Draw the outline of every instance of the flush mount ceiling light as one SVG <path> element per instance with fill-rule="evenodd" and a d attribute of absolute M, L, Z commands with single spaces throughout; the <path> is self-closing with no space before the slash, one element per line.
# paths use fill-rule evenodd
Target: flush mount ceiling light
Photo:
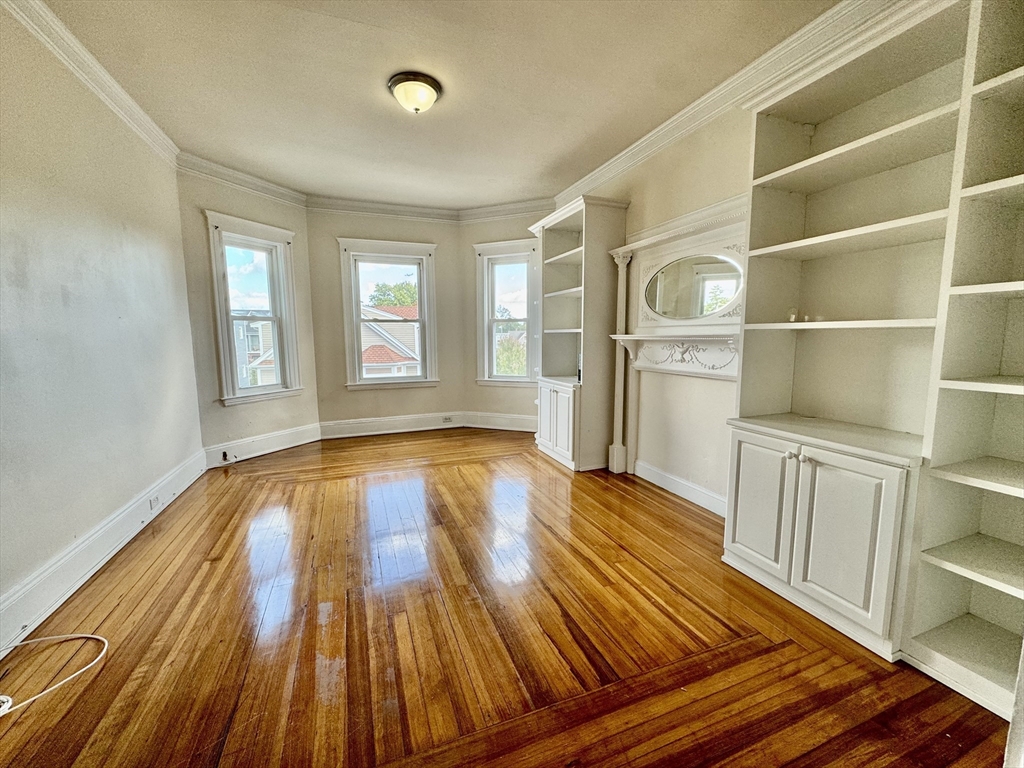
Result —
<path fill-rule="evenodd" d="M 442 94 L 442 87 L 436 79 L 425 74 L 416 72 L 402 72 L 392 76 L 388 82 L 388 88 L 403 108 L 412 113 L 426 112 Z"/>

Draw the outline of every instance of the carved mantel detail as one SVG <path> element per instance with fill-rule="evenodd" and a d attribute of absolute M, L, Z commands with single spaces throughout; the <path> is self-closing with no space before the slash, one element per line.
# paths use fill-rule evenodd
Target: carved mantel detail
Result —
<path fill-rule="evenodd" d="M 709 335 L 682 335 L 678 336 L 623 334 L 613 336 L 629 353 L 632 368 L 636 370 L 735 380 L 738 372 L 738 353 L 735 334 Z"/>

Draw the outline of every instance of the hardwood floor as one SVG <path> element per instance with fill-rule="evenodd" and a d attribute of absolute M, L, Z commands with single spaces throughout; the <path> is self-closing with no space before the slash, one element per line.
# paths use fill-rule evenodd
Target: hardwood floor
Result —
<path fill-rule="evenodd" d="M 598 472 L 573 475 L 535 451 L 531 435 L 464 429 L 315 443 L 206 473 L 40 627 L 34 635 L 93 632 L 110 639 L 110 654 L 98 667 L 22 711 L 0 718 L 0 766 L 556 766 L 563 768 L 634 766 L 999 766 L 1008 726 L 1001 719 L 903 664 L 890 665 L 721 563 L 723 521 L 634 477 Z M 20 701 L 94 658 L 95 642 L 18 649 L 0 662 L 0 688 Z"/>

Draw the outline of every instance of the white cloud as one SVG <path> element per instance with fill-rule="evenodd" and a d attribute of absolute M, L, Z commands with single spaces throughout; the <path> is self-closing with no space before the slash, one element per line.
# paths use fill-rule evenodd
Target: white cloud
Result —
<path fill-rule="evenodd" d="M 235 289 L 230 289 L 230 302 L 232 309 L 248 310 L 249 309 L 269 309 L 269 297 L 267 293 L 263 292 L 245 292 Z"/>

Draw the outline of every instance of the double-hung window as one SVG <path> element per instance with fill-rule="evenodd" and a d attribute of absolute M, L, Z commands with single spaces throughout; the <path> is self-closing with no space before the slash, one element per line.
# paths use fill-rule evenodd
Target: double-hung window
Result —
<path fill-rule="evenodd" d="M 297 394 L 301 389 L 299 376 L 297 339 L 294 315 L 294 296 L 292 283 L 291 246 L 294 232 L 206 210 L 209 228 L 214 277 L 222 402 L 226 405 Z"/>
<path fill-rule="evenodd" d="M 535 381 L 539 367 L 538 288 L 539 270 L 536 238 L 474 245 L 477 261 L 478 305 L 478 382 L 512 385 Z"/>
<path fill-rule="evenodd" d="M 349 388 L 428 385 L 437 382 L 436 347 L 436 327 L 433 308 L 433 256 L 436 246 L 429 244 L 339 238 L 346 316 L 346 351 Z"/>

